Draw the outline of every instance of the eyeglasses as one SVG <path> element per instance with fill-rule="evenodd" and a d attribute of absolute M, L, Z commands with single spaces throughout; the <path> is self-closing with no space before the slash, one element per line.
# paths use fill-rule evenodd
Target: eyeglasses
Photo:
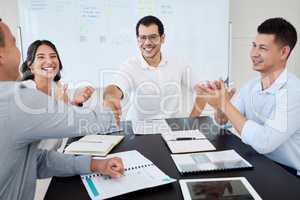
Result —
<path fill-rule="evenodd" d="M 139 35 L 138 37 L 138 41 L 139 43 L 143 43 L 148 39 L 151 43 L 155 43 L 156 44 L 160 42 L 160 36 L 157 34 L 152 34 L 150 35 Z"/>

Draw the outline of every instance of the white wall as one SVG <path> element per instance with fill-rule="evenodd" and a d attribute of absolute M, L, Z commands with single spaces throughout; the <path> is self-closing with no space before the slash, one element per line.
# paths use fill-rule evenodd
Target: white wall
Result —
<path fill-rule="evenodd" d="M 284 17 L 297 27 L 298 35 L 300 37 L 300 0 L 284 0 L 286 1 L 278 0 L 230 0 L 230 18 L 232 22 L 232 38 L 231 77 L 234 82 L 236 87 L 238 88 L 253 76 L 256 74 L 251 68 L 251 63 L 249 57 L 250 46 L 256 34 L 256 29 L 259 24 L 267 18 L 279 16 Z M 0 16 L 11 28 L 16 37 L 18 33 L 17 27 L 19 23 L 18 16 L 17 0 L 0 0 Z M 289 60 L 288 66 L 290 72 L 294 73 L 300 78 L 300 42 L 299 40 Z"/>
<path fill-rule="evenodd" d="M 256 30 L 258 25 L 268 18 L 275 17 L 282 17 L 290 21 L 296 27 L 298 34 L 298 39 L 300 36 L 300 0 L 284 0 L 286 1 L 278 0 L 231 0 L 230 5 L 230 16 L 232 23 L 232 60 L 231 77 L 234 82 L 236 87 L 238 88 L 257 73 L 252 70 L 249 55 L 251 44 L 256 34 Z M 289 59 L 288 66 L 289 71 L 300 77 L 300 42 L 299 40 Z"/>
<path fill-rule="evenodd" d="M 298 37 L 300 37 L 300 0 L 284 0 L 286 1 L 278 0 L 230 0 L 230 18 L 232 22 L 232 37 L 231 78 L 234 82 L 236 87 L 238 88 L 253 76 L 256 74 L 251 68 L 251 63 L 249 57 L 250 46 L 256 34 L 256 27 L 267 18 L 280 16 L 285 18 L 297 27 Z M 0 0 L 0 16 L 11 28 L 16 37 L 18 33 L 17 27 L 19 23 L 18 16 L 17 0 Z M 290 72 L 294 73 L 300 78 L 300 42 L 299 40 L 289 60 L 288 66 Z"/>
<path fill-rule="evenodd" d="M 18 35 L 18 30 L 19 20 L 17 0 L 0 0 L 0 19 L 1 17 L 3 21 L 10 26 L 12 33 L 17 37 L 15 38 L 20 39 L 16 36 Z M 19 44 L 19 41 L 16 42 Z"/>

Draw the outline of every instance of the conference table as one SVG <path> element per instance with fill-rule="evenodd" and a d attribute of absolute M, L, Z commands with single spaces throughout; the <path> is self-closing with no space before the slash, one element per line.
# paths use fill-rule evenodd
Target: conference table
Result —
<path fill-rule="evenodd" d="M 293 175 L 288 172 L 279 165 L 263 155 L 259 154 L 249 146 L 243 143 L 238 137 L 227 130 L 221 129 L 215 125 L 210 117 L 203 116 L 195 118 L 178 118 L 166 119 L 172 130 L 184 130 L 199 129 L 211 142 L 215 146 L 217 150 L 222 150 L 233 149 L 253 165 L 253 169 L 234 170 L 194 173 L 182 175 L 179 173 L 171 157 L 171 153 L 168 147 L 159 134 L 147 135 L 134 135 L 131 126 L 131 122 L 122 122 L 121 126 L 124 130 L 118 133 L 126 136 L 119 145 L 113 149 L 112 153 L 131 150 L 137 150 L 150 160 L 165 173 L 171 177 L 177 179 L 209 178 L 228 177 L 246 177 L 248 181 L 263 199 L 269 199 L 273 200 L 277 199 L 292 200 L 300 199 L 300 178 Z M 90 199 L 81 181 L 80 176 L 74 176 L 72 177 L 53 177 L 46 194 L 45 200 L 57 200 L 62 199 L 66 200 L 70 199 L 75 200 L 86 200 Z M 129 200 L 179 200 L 183 199 L 180 187 L 179 182 L 174 183 L 153 188 L 141 190 L 112 198 L 112 199 Z"/>

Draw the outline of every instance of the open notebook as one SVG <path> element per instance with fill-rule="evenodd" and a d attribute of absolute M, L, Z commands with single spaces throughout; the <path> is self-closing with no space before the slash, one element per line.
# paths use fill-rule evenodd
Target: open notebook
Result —
<path fill-rule="evenodd" d="M 106 156 L 116 145 L 120 143 L 124 136 L 116 135 L 87 135 L 77 141 L 72 143 L 66 147 L 65 152 L 67 154 L 87 155 L 102 156 Z"/>
<path fill-rule="evenodd" d="M 167 133 L 163 133 L 162 136 L 169 148 L 172 153 L 185 153 L 192 152 L 209 151 L 216 150 L 209 140 L 206 139 L 205 135 L 198 130 L 185 130 L 183 131 L 171 131 Z"/>
<path fill-rule="evenodd" d="M 112 178 L 98 174 L 94 174 L 82 176 L 81 177 L 85 187 L 89 195 L 92 200 L 105 199 L 117 196 L 142 189 L 154 187 L 171 183 L 177 180 L 175 179 L 171 178 L 164 173 L 149 160 L 137 151 L 135 149 L 131 151 L 122 152 L 109 155 L 110 157 L 115 156 L 119 157 L 122 159 L 125 169 L 124 175 L 120 178 Z"/>
<path fill-rule="evenodd" d="M 207 171 L 226 170 L 233 169 L 252 168 L 252 166 L 248 161 L 243 158 L 234 150 L 225 150 L 223 151 L 207 152 L 187 154 L 176 154 L 171 155 L 171 156 L 174 161 L 176 166 L 180 173 L 199 172 Z"/>

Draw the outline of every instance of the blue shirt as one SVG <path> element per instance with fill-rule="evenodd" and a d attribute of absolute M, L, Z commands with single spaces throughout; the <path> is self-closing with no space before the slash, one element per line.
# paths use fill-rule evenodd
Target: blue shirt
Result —
<path fill-rule="evenodd" d="M 300 172 L 300 80 L 294 75 L 288 73 L 286 68 L 268 89 L 262 90 L 261 78 L 256 78 L 246 84 L 241 90 L 237 98 L 235 98 L 233 103 L 236 107 L 247 119 L 247 120 L 241 132 L 241 137 L 243 142 L 250 145 L 258 152 L 265 155 L 274 161 L 293 168 Z"/>

